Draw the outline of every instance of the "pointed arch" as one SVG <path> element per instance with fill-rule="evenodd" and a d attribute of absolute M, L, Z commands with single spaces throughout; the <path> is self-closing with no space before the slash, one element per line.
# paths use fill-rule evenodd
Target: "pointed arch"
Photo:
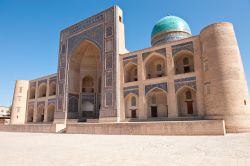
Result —
<path fill-rule="evenodd" d="M 183 86 L 177 91 L 176 96 L 177 97 L 178 113 L 179 117 L 194 116 L 198 115 L 197 114 L 196 94 L 196 90 L 191 87 L 187 86 Z"/>
<path fill-rule="evenodd" d="M 124 82 L 126 83 L 136 81 L 138 80 L 138 73 L 137 64 L 132 62 L 130 62 L 124 66 Z"/>
<path fill-rule="evenodd" d="M 185 73 L 194 72 L 194 56 L 193 52 L 192 52 L 188 50 L 181 50 L 183 51 L 179 51 L 174 57 L 175 74 L 181 74 Z"/>
<path fill-rule="evenodd" d="M 125 98 L 124 102 L 125 104 L 124 103 L 125 107 L 125 118 L 138 118 L 139 114 L 138 106 L 139 102 L 139 96 L 133 93 L 129 93 Z"/>
<path fill-rule="evenodd" d="M 156 87 L 152 89 L 146 94 L 147 106 L 147 117 L 149 118 L 166 117 L 168 116 L 168 105 L 167 92 L 164 90 L 158 87 Z"/>
<path fill-rule="evenodd" d="M 166 57 L 160 54 L 155 53 L 151 53 L 144 61 L 144 67 L 145 75 L 146 79 L 156 78 L 158 77 L 162 77 L 166 75 L 167 71 Z M 160 69 L 162 70 L 157 70 Z"/>

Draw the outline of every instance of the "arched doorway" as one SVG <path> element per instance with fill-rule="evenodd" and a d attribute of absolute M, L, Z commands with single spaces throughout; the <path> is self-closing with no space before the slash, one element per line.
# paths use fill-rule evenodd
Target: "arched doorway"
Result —
<path fill-rule="evenodd" d="M 125 118 L 138 118 L 139 116 L 138 104 L 139 100 L 137 95 L 133 94 L 131 94 L 131 93 L 127 95 L 125 99 Z"/>
<path fill-rule="evenodd" d="M 47 122 L 53 122 L 54 120 L 55 104 L 54 106 L 54 104 L 50 104 L 48 105 L 47 114 Z"/>
<path fill-rule="evenodd" d="M 44 122 L 44 113 L 45 109 L 43 104 L 40 104 L 37 108 L 36 121 L 37 122 Z"/>
<path fill-rule="evenodd" d="M 178 91 L 177 92 L 178 111 L 179 117 L 193 116 L 197 115 L 196 100 L 196 91 L 194 89 L 184 86 L 186 87 L 184 87 Z"/>
<path fill-rule="evenodd" d="M 79 103 L 75 102 L 72 104 L 79 104 L 71 107 L 72 102 L 69 102 L 69 108 L 78 108 L 78 112 L 73 111 L 68 109 L 68 118 L 74 117 L 78 116 L 79 119 L 86 118 L 99 118 L 100 101 L 99 99 L 101 95 L 101 89 L 102 71 L 101 54 L 100 50 L 95 43 L 85 40 L 80 43 L 78 47 L 76 47 L 69 61 L 69 72 L 68 74 L 69 78 L 69 82 L 68 89 L 70 94 L 75 96 L 79 96 Z"/>
<path fill-rule="evenodd" d="M 34 108 L 32 107 L 28 109 L 27 123 L 28 122 L 33 122 L 33 120 Z"/>
<path fill-rule="evenodd" d="M 168 117 L 168 109 L 167 98 L 167 94 L 164 90 L 157 88 L 156 88 L 152 90 L 147 94 L 147 114 L 148 118 L 164 117 Z"/>

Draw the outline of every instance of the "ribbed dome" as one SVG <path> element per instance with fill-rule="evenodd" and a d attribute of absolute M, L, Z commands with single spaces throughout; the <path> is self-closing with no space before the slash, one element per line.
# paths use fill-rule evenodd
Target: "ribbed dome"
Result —
<path fill-rule="evenodd" d="M 164 38 L 168 38 L 164 41 L 167 42 L 184 38 L 191 36 L 191 31 L 189 26 L 186 21 L 176 16 L 166 16 L 158 21 L 155 25 L 152 31 L 151 36 L 151 41 L 152 45 L 155 45 L 159 43 L 163 43 L 162 40 Z M 159 38 L 162 41 L 158 41 Z"/>

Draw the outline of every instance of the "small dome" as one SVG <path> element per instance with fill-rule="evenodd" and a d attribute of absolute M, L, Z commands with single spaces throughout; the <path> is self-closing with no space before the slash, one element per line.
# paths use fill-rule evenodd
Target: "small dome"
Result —
<path fill-rule="evenodd" d="M 182 39 L 191 36 L 191 31 L 189 26 L 186 21 L 178 17 L 174 16 L 166 16 L 158 21 L 155 25 L 152 31 L 151 36 L 151 41 L 152 45 L 155 45 L 170 41 Z"/>

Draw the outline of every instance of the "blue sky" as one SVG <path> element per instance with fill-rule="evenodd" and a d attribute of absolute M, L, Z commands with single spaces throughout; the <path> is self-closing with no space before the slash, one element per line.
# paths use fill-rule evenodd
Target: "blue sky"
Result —
<path fill-rule="evenodd" d="M 128 50 L 132 51 L 148 47 L 150 46 L 150 37 L 151 31 L 155 23 L 161 18 L 169 14 L 178 16 L 186 20 L 191 28 L 193 35 L 199 34 L 200 30 L 211 23 L 226 21 L 233 22 L 238 41 L 249 87 L 250 87 L 250 47 L 249 43 L 250 35 L 250 0 L 211 0 L 207 1 L 193 0 L 186 1 L 182 0 L 87 0 L 21 0 L 0 0 L 0 95 L 0 105 L 10 106 L 14 89 L 15 80 L 23 79 L 28 80 L 57 72 L 58 51 L 59 43 L 59 31 L 65 28 L 116 4 L 123 10 L 126 38 L 126 46 Z"/>

